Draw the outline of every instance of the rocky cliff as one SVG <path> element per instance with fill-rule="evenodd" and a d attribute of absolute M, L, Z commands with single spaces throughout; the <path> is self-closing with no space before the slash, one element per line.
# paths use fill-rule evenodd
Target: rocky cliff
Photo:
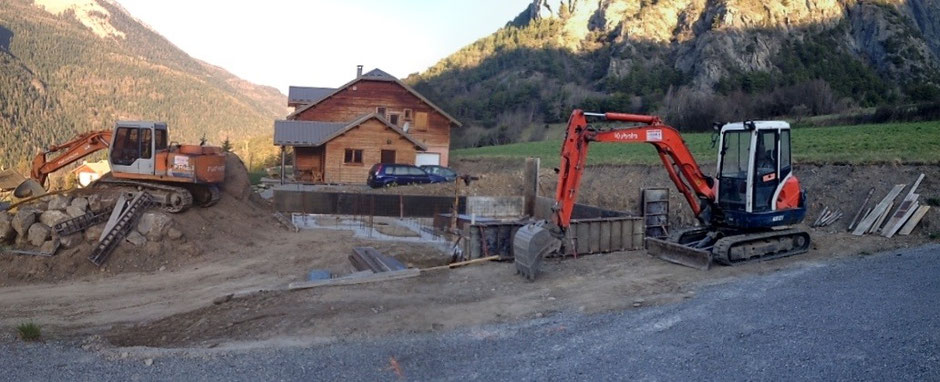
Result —
<path fill-rule="evenodd" d="M 700 92 L 766 91 L 811 81 L 824 81 L 840 96 L 864 106 L 937 96 L 936 85 L 940 76 L 940 0 L 892 0 L 870 1 L 842 0 L 536 0 L 506 27 L 450 56 L 420 75 L 409 78 L 421 89 L 456 100 L 459 115 L 468 96 L 492 79 L 517 86 L 528 83 L 566 94 L 558 106 L 576 106 L 584 100 L 623 97 L 617 106 L 637 105 L 636 97 L 643 98 L 641 110 L 655 108 L 658 101 L 649 98 L 648 91 L 659 91 L 659 99 L 672 88 L 682 87 Z M 529 60 L 519 59 L 521 49 L 528 58 L 550 50 L 563 70 L 547 74 Z M 479 119 L 485 123 L 499 124 L 499 116 Z M 550 103 L 541 98 L 533 109 L 542 109 Z M 499 55 L 516 55 L 515 60 L 500 60 Z M 461 86 L 462 81 L 469 79 L 474 83 Z M 638 85 L 644 85 L 644 92 L 635 91 Z M 626 82 L 632 89 L 617 85 Z M 490 61 L 500 62 L 495 69 Z M 478 116 L 458 115 L 472 119 Z"/>

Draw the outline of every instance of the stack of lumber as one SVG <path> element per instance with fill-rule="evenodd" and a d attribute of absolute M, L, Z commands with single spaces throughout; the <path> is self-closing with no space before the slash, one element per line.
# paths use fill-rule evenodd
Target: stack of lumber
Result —
<path fill-rule="evenodd" d="M 395 258 L 384 254 L 371 247 L 355 247 L 352 254 L 348 258 L 357 271 L 370 271 L 377 273 L 395 271 L 407 269 L 407 267 Z"/>
<path fill-rule="evenodd" d="M 925 175 L 921 174 L 900 202 L 895 201 L 907 185 L 903 184 L 895 185 L 881 201 L 873 207 L 865 209 L 873 191 L 869 191 L 869 196 L 859 209 L 849 227 L 853 234 L 857 236 L 877 233 L 889 238 L 895 235 L 909 235 L 927 212 L 930 207 L 926 205 L 921 206 L 918 201 L 919 196 L 916 192 Z M 897 206 L 893 213 L 890 211 Z"/>

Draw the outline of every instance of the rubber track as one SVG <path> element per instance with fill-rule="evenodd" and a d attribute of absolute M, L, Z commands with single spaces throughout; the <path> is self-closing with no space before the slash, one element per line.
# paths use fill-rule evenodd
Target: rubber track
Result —
<path fill-rule="evenodd" d="M 213 206 L 217 204 L 220 200 L 222 196 L 220 189 L 214 185 L 208 185 L 207 188 L 210 194 L 210 200 L 202 204 L 201 207 L 205 208 Z"/>
<path fill-rule="evenodd" d="M 714 256 L 714 260 L 725 265 L 737 265 L 760 261 L 768 260 L 805 253 L 809 250 L 810 240 L 809 234 L 805 231 L 797 229 L 785 230 L 754 234 L 745 234 L 729 236 L 718 240 L 712 250 Z M 806 237 L 805 245 L 801 248 L 792 248 L 788 251 L 766 255 L 756 256 L 746 260 L 730 261 L 730 252 L 733 247 L 746 244 L 751 242 L 773 238 L 781 239 L 790 238 L 792 244 L 792 238 L 801 235 Z"/>

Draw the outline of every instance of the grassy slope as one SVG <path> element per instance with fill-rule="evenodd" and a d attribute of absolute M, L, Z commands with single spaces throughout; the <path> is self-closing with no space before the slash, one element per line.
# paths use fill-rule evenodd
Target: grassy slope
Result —
<path fill-rule="evenodd" d="M 795 129 L 793 133 L 794 161 L 806 163 L 873 163 L 886 162 L 925 163 L 940 163 L 940 121 L 925 122 Z M 450 157 L 459 159 L 497 157 L 508 158 L 541 157 L 546 165 L 557 166 L 561 140 L 551 139 L 546 141 L 454 150 Z M 632 144 L 597 143 L 591 146 L 589 154 L 589 164 L 648 164 L 659 163 L 659 159 L 652 145 Z M 695 157 L 702 163 L 714 163 L 716 152 L 711 146 L 711 133 L 688 133 L 683 136 Z"/>

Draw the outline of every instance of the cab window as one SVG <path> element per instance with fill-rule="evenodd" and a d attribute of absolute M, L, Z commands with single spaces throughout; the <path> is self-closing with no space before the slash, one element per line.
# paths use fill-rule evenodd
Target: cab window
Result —
<path fill-rule="evenodd" d="M 133 164 L 136 160 L 140 158 L 140 129 L 128 127 L 119 127 L 116 132 L 113 146 L 111 150 L 111 160 L 113 164 L 126 166 Z"/>

